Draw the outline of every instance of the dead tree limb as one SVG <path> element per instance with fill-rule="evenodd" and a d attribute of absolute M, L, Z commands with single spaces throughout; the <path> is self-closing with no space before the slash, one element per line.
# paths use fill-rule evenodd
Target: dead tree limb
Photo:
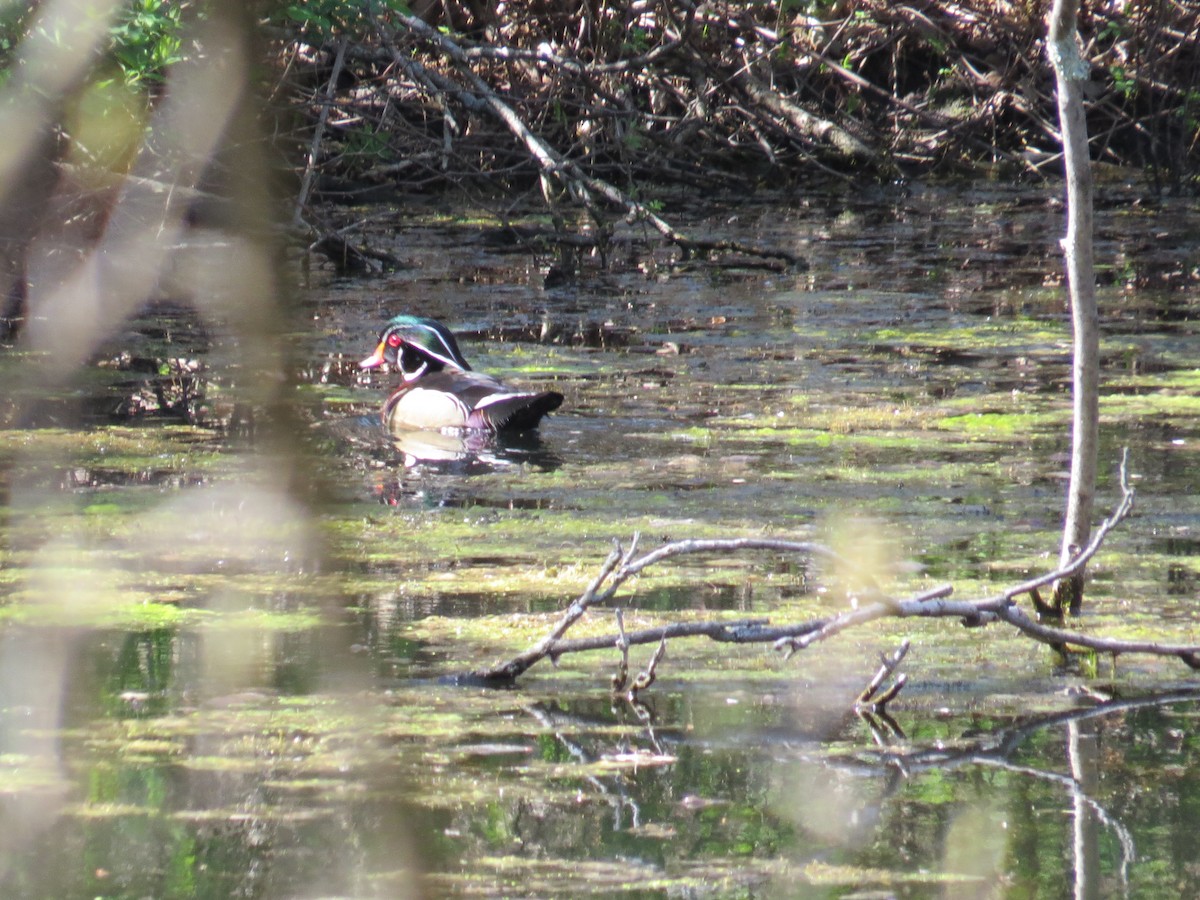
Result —
<path fill-rule="evenodd" d="M 1090 66 L 1081 53 L 1077 36 L 1078 0 L 1055 0 L 1049 16 L 1047 50 L 1054 70 L 1065 167 L 1067 218 L 1066 234 L 1062 242 L 1073 327 L 1073 412 L 1071 468 L 1060 560 L 1065 565 L 1088 540 L 1096 486 L 1099 431 L 1099 318 L 1095 294 L 1092 176 L 1087 129 L 1083 99 L 1083 83 L 1089 79 Z M 1052 604 L 1060 614 L 1065 610 L 1074 615 L 1080 611 L 1083 593 L 1083 570 L 1082 566 L 1055 584 Z"/>
<path fill-rule="evenodd" d="M 838 560 L 837 554 L 820 544 L 767 538 L 688 540 L 672 542 L 634 559 L 639 537 L 636 533 L 625 552 L 617 541 L 591 584 L 567 609 L 546 637 L 524 652 L 500 665 L 470 673 L 468 680 L 495 683 L 509 683 L 547 656 L 553 660 L 564 653 L 618 647 L 623 639 L 631 645 L 660 641 L 667 637 L 703 635 L 719 640 L 743 641 L 776 639 L 761 636 L 760 629 L 768 623 L 766 619 L 735 622 L 680 623 L 619 636 L 608 636 L 598 640 L 562 641 L 562 637 L 591 607 L 611 600 L 625 582 L 653 564 L 679 555 L 750 550 L 768 550 Z"/>
<path fill-rule="evenodd" d="M 1098 551 L 1109 533 L 1133 510 L 1134 490 L 1128 485 L 1124 460 L 1121 467 L 1122 498 L 1114 512 L 1097 527 L 1088 545 L 1070 561 L 1054 570 L 1015 585 L 996 595 L 976 600 L 952 601 L 946 599 L 953 589 L 948 586 L 934 589 L 905 600 L 878 602 L 833 618 L 818 628 L 800 636 L 783 638 L 776 642 L 776 648 L 790 655 L 849 628 L 887 616 L 940 618 L 956 617 L 969 626 L 985 625 L 997 620 L 1006 622 L 1034 639 L 1055 646 L 1078 646 L 1113 654 L 1132 653 L 1177 657 L 1191 668 L 1200 668 L 1200 646 L 1163 644 L 1158 642 L 1102 638 L 1044 625 L 1030 618 L 1015 605 L 1015 600 L 1045 585 L 1076 576 Z"/>
<path fill-rule="evenodd" d="M 791 124 L 802 135 L 811 139 L 827 141 L 850 157 L 874 160 L 879 156 L 872 148 L 845 129 L 830 120 L 816 116 L 797 103 L 775 91 L 750 74 L 748 67 L 744 67 L 732 78 L 750 101 Z"/>
<path fill-rule="evenodd" d="M 322 143 L 330 109 L 333 104 L 339 78 L 345 62 L 347 39 L 343 37 L 338 40 L 334 62 L 321 105 L 306 161 L 305 169 L 293 212 L 292 226 L 297 227 L 303 224 L 303 216 L 317 171 Z"/>
<path fill-rule="evenodd" d="M 537 166 L 545 184 L 551 182 L 558 184 L 576 201 L 585 207 L 599 224 L 602 220 L 597 197 L 622 210 L 629 223 L 645 223 L 688 256 L 709 252 L 730 251 L 756 257 L 780 258 L 795 266 L 806 265 L 801 258 L 781 248 L 762 248 L 734 241 L 693 239 L 684 235 L 646 206 L 606 180 L 589 175 L 573 162 L 561 155 L 529 127 L 509 104 L 503 101 L 473 69 L 470 56 L 460 44 L 417 17 L 395 13 L 393 19 L 415 36 L 437 47 L 440 52 L 458 66 L 470 88 L 451 89 L 467 105 L 482 106 L 498 119 L 526 149 Z M 413 61 L 403 53 L 393 50 L 394 61 L 404 69 L 410 68 Z"/>
<path fill-rule="evenodd" d="M 776 626 L 766 618 L 719 621 L 676 622 L 627 633 L 621 619 L 618 634 L 566 640 L 564 635 L 591 607 L 611 601 L 624 583 L 650 566 L 673 557 L 699 553 L 734 553 L 749 550 L 764 550 L 832 560 L 841 560 L 831 549 L 817 543 L 765 538 L 687 540 L 672 542 L 635 558 L 638 539 L 636 534 L 627 551 L 617 542 L 588 588 L 568 608 L 548 634 L 529 649 L 507 661 L 463 676 L 464 682 L 508 685 L 542 659 L 557 660 L 562 654 L 616 648 L 626 655 L 629 646 L 666 641 L 670 638 L 702 636 L 721 643 L 771 643 L 787 656 L 847 630 L 884 617 L 915 618 L 957 618 L 964 626 L 980 626 L 1002 621 L 1033 639 L 1059 648 L 1076 647 L 1110 654 L 1135 654 L 1178 658 L 1192 669 L 1200 669 L 1200 646 L 1101 637 L 1043 624 L 1016 607 L 1017 600 L 1045 585 L 1079 573 L 1100 548 L 1108 534 L 1132 512 L 1134 496 L 1122 462 L 1121 473 L 1122 498 L 1111 515 L 1097 526 L 1087 547 L 1065 565 L 1012 586 L 995 595 L 969 600 L 951 600 L 952 585 L 938 586 L 903 599 L 887 596 L 872 583 L 859 595 L 866 604 L 836 616 Z"/>

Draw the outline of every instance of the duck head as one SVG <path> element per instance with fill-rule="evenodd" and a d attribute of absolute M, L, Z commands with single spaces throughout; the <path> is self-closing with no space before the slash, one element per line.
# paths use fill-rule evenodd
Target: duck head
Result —
<path fill-rule="evenodd" d="M 448 369 L 468 371 L 472 368 L 463 357 L 452 333 L 438 321 L 427 318 L 405 315 L 399 315 L 389 321 L 381 333 L 378 345 L 374 353 L 359 363 L 361 369 L 371 369 L 386 363 L 399 370 L 405 382 L 413 381 L 428 373 Z"/>

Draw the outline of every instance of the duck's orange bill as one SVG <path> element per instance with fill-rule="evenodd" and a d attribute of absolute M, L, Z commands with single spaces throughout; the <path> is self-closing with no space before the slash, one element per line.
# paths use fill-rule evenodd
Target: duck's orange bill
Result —
<path fill-rule="evenodd" d="M 372 369 L 380 366 L 385 362 L 384 353 L 386 345 L 382 340 L 372 355 L 362 360 L 359 364 L 360 369 Z"/>

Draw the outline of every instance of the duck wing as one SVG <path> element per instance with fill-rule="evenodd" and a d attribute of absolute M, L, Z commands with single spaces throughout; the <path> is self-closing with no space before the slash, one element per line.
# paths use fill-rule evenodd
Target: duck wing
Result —
<path fill-rule="evenodd" d="M 494 378 L 480 373 L 448 369 L 427 374 L 397 392 L 385 405 L 384 420 L 394 417 L 394 423 L 405 427 L 428 428 L 461 428 L 494 431 L 506 430 L 517 431 L 536 428 L 543 415 L 561 406 L 564 397 L 555 391 L 524 391 L 511 388 Z"/>
<path fill-rule="evenodd" d="M 527 392 L 504 389 L 504 391 L 491 394 L 480 399 L 469 417 L 469 427 L 481 427 L 497 431 L 503 430 L 522 431 L 536 428 L 543 416 L 559 407 L 563 401 L 563 396 L 556 391 Z"/>

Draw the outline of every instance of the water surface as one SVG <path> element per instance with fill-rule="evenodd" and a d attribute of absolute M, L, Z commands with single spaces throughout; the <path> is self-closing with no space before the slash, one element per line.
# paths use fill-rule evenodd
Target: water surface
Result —
<path fill-rule="evenodd" d="M 809 259 L 807 271 L 671 262 L 671 254 L 620 244 L 613 269 L 544 289 L 548 259 L 446 209 L 408 207 L 370 235 L 409 264 L 401 271 L 349 282 L 317 268 L 301 286 L 295 338 L 308 482 L 287 504 L 262 489 L 253 430 L 230 411 L 229 346 L 184 311 L 155 309 L 114 342 L 154 364 L 99 366 L 4 440 L 4 484 L 11 497 L 5 549 L 3 885 L 5 896 L 763 896 L 933 896 L 1189 895 L 1200 891 L 1191 845 L 1200 817 L 1194 676 L 1174 661 L 1061 658 L 1003 631 L 907 621 L 878 623 L 784 660 L 768 647 L 673 643 L 642 706 L 609 694 L 616 653 L 568 657 L 533 669 L 509 692 L 454 686 L 441 677 L 491 663 L 537 639 L 594 575 L 613 542 L 768 534 L 826 541 L 860 563 L 856 574 L 765 555 L 685 559 L 648 571 L 622 594 L 627 627 L 701 616 L 799 621 L 845 609 L 855 575 L 866 571 L 902 596 L 951 580 L 959 597 L 982 596 L 1054 564 L 1068 450 L 1069 335 L 1056 250 L 1062 208 L 1040 190 L 972 184 L 770 198 L 687 213 L 698 232 L 787 247 Z M 1127 446 L 1139 507 L 1096 559 L 1083 629 L 1197 643 L 1197 386 L 1194 211 L 1184 205 L 1136 206 L 1120 185 L 1099 198 L 1105 382 L 1100 510 L 1116 502 L 1115 463 Z M 567 395 L 536 440 L 482 447 L 393 445 L 372 418 L 390 382 L 356 372 L 383 320 L 404 311 L 451 323 L 475 367 Z M 856 716 L 851 705 L 884 654 L 908 637 L 907 686 L 885 717 Z M 596 610 L 583 627 L 610 631 L 612 613 Z"/>

